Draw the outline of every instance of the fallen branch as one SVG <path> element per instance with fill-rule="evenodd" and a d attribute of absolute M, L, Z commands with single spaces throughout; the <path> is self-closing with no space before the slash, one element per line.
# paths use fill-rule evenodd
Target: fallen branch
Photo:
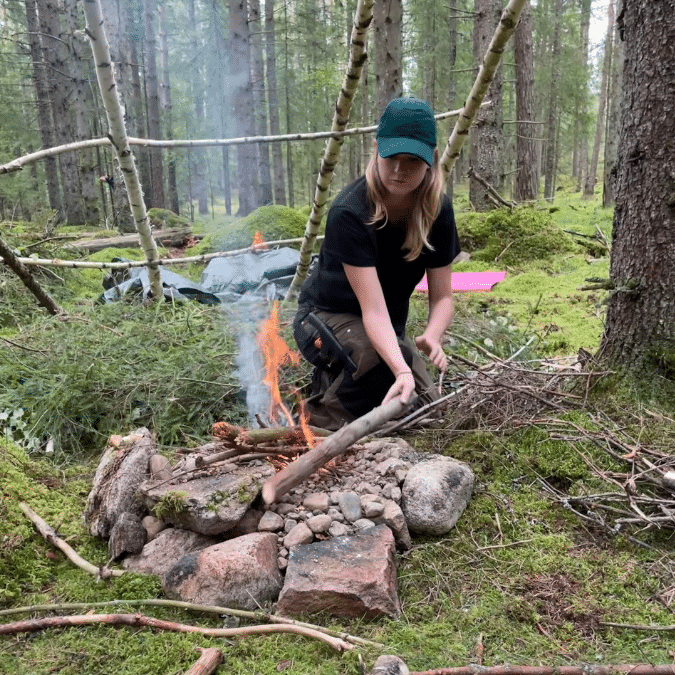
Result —
<path fill-rule="evenodd" d="M 381 648 L 385 648 L 382 644 L 345 633 L 288 618 L 262 612 L 236 609 L 219 606 L 194 604 L 188 602 L 154 598 L 152 599 L 130 600 L 118 600 L 78 603 L 67 603 L 36 605 L 0 610 L 0 616 L 7 616 L 24 613 L 33 614 L 37 612 L 58 611 L 70 611 L 89 610 L 96 607 L 123 607 L 146 606 L 166 607 L 182 609 L 189 611 L 233 616 L 255 621 L 295 625 L 325 633 L 352 643 Z"/>
<path fill-rule="evenodd" d="M 585 664 L 581 666 L 557 666 L 553 667 L 516 665 L 487 667 L 476 665 L 453 667 L 423 671 L 411 671 L 408 675 L 615 675 L 619 673 L 628 673 L 632 675 L 675 675 L 675 665 L 627 664 L 605 666 L 589 664 Z"/>
<path fill-rule="evenodd" d="M 292 624 L 270 624 L 246 627 L 230 628 L 207 628 L 161 620 L 138 614 L 87 614 L 83 615 L 48 617 L 28 620 L 8 624 L 0 625 L 0 635 L 12 635 L 20 633 L 32 633 L 47 629 L 101 624 L 116 625 L 125 625 L 135 627 L 144 627 L 175 632 L 196 633 L 207 637 L 222 638 L 274 633 L 293 633 L 319 640 L 339 652 L 352 649 L 352 645 L 341 639 L 332 637 L 319 631 Z"/>
<path fill-rule="evenodd" d="M 379 428 L 387 422 L 403 413 L 414 401 L 407 403 L 402 403 L 400 397 L 396 397 L 385 405 L 378 406 L 368 413 L 358 418 L 334 433 L 265 482 L 262 489 L 262 499 L 268 505 L 274 502 L 280 496 L 306 479 L 331 459 L 341 454 L 355 442 Z"/>
<path fill-rule="evenodd" d="M 510 209 L 514 208 L 517 205 L 513 202 L 510 202 L 502 197 L 496 189 L 484 178 L 477 173 L 471 165 L 467 174 L 469 178 L 472 178 L 477 181 L 480 185 L 484 187 L 490 197 L 491 196 L 497 202 L 497 206 L 504 206 Z"/>
<path fill-rule="evenodd" d="M 198 660 L 184 675 L 209 675 L 217 669 L 220 664 L 224 662 L 224 658 L 221 650 L 216 648 L 206 648 L 196 647 L 196 650 L 201 653 L 201 655 Z"/>
<path fill-rule="evenodd" d="M 78 554 L 62 539 L 58 536 L 51 526 L 50 526 L 28 506 L 24 503 L 20 503 L 19 506 L 22 511 L 33 523 L 36 527 L 39 533 L 50 543 L 64 553 L 69 560 L 85 571 L 99 578 L 107 578 L 113 576 L 120 576 L 126 573 L 122 570 L 112 570 L 106 567 L 102 568 L 94 565 L 85 560 Z"/>
<path fill-rule="evenodd" d="M 651 631 L 664 632 L 675 631 L 675 625 L 653 625 L 631 624 L 626 624 L 611 622 L 600 622 L 600 625 L 642 631 Z"/>

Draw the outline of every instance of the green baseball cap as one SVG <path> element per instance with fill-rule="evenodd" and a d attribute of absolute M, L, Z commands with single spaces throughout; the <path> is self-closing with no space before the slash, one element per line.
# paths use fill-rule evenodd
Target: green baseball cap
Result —
<path fill-rule="evenodd" d="M 429 166 L 433 166 L 436 143 L 436 124 L 434 115 L 428 103 L 420 99 L 412 97 L 403 97 L 392 100 L 385 109 L 379 123 L 377 135 L 378 153 L 380 157 L 385 158 L 402 153 L 414 155 L 426 162 Z"/>

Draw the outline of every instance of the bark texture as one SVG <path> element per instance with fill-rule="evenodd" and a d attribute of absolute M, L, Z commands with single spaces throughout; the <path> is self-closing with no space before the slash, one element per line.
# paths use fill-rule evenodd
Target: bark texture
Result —
<path fill-rule="evenodd" d="M 666 376 L 672 377 L 675 372 L 675 234 L 675 0 L 631 0 L 620 11 L 620 33 L 624 38 L 624 96 L 621 121 L 610 277 L 616 289 L 610 297 L 602 346 L 608 359 L 624 368 L 637 369 L 646 364 L 660 366 Z"/>
<path fill-rule="evenodd" d="M 394 98 L 401 95 L 402 89 L 401 47 L 402 37 L 402 5 L 401 0 L 375 0 L 373 7 L 373 28 L 376 58 L 375 63 L 375 79 L 377 116 L 379 119 L 387 104 Z"/>

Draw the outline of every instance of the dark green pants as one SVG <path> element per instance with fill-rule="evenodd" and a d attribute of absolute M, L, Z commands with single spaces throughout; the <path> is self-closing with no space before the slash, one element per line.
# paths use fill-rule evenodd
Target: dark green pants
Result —
<path fill-rule="evenodd" d="M 305 358 L 315 366 L 313 381 L 314 388 L 313 395 L 307 402 L 307 411 L 312 425 L 331 430 L 336 430 L 380 405 L 395 379 L 393 374 L 374 349 L 366 333 L 361 317 L 351 314 L 336 314 L 320 311 L 314 312 L 331 330 L 342 347 L 349 352 L 358 369 L 353 374 L 339 366 L 327 367 L 314 343 L 317 336 L 303 321 L 310 308 L 300 307 L 294 322 L 294 334 L 298 347 Z M 398 341 L 404 358 L 413 372 L 418 398 L 416 408 L 438 399 L 439 394 L 431 379 L 424 363 L 411 339 L 405 336 Z"/>

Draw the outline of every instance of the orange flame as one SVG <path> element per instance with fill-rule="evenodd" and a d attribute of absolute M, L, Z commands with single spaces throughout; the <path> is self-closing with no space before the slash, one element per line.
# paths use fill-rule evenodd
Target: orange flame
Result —
<path fill-rule="evenodd" d="M 252 247 L 256 249 L 268 249 L 263 235 L 260 231 L 255 231 L 253 239 Z"/>
<path fill-rule="evenodd" d="M 278 332 L 279 324 L 278 313 L 278 303 L 274 302 L 270 316 L 262 325 L 257 335 L 257 341 L 264 356 L 266 376 L 264 380 L 270 391 L 270 419 L 274 422 L 278 422 L 278 412 L 282 412 L 290 426 L 295 426 L 292 416 L 284 404 L 282 400 L 279 388 L 279 369 L 283 364 L 299 365 L 300 358 L 298 353 L 290 350 L 288 346 Z M 305 419 L 304 411 L 301 407 L 301 425 L 309 447 L 313 446 L 314 438 Z"/>

